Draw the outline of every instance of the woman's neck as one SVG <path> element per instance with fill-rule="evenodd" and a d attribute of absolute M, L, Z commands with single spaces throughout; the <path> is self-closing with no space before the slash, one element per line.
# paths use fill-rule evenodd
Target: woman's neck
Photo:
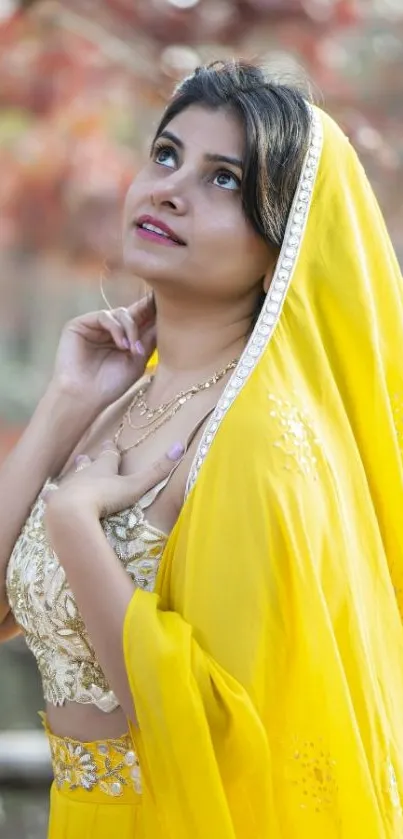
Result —
<path fill-rule="evenodd" d="M 224 308 L 204 309 L 200 306 L 196 309 L 186 308 L 166 300 L 157 302 L 157 329 L 159 364 L 153 384 L 154 398 L 163 397 L 172 389 L 178 391 L 200 379 L 207 378 L 234 359 L 240 356 L 245 346 L 250 329 L 251 319 L 249 312 L 245 314 L 244 307 L 237 311 L 228 311 Z"/>

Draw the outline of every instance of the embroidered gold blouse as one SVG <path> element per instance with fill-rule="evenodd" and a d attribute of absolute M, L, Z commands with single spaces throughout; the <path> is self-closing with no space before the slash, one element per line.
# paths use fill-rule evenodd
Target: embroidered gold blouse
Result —
<path fill-rule="evenodd" d="M 24 632 L 27 644 L 36 659 L 42 680 L 45 699 L 55 705 L 63 705 L 67 700 L 95 705 L 106 713 L 114 710 L 119 703 L 111 690 L 99 665 L 63 570 L 47 539 L 44 523 L 45 504 L 41 493 L 34 504 L 29 517 L 17 541 L 10 559 L 7 574 L 7 592 L 11 609 L 17 622 Z M 144 512 L 162 487 L 158 486 L 134 506 L 101 521 L 106 537 L 136 586 L 148 591 L 153 591 L 159 564 L 167 538 L 165 534 L 147 522 Z M 46 486 L 57 486 L 48 482 Z"/>

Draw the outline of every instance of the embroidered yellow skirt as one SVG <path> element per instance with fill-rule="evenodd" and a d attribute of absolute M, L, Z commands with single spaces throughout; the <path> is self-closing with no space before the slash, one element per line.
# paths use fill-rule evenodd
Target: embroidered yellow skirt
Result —
<path fill-rule="evenodd" d="M 86 743 L 58 737 L 51 733 L 45 723 L 45 729 L 50 743 L 54 780 L 51 789 L 48 839 L 136 839 L 140 832 L 141 804 L 141 784 L 138 760 L 129 734 L 119 738 Z"/>

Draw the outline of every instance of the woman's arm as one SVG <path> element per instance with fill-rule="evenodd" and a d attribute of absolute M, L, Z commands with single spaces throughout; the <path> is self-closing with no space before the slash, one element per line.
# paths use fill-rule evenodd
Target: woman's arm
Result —
<path fill-rule="evenodd" d="M 63 390 L 61 386 L 55 384 L 50 386 L 41 400 L 29 424 L 18 443 L 3 464 L 0 473 L 0 607 L 0 640 L 4 640 L 12 634 L 10 618 L 4 623 L 9 613 L 9 608 L 6 596 L 5 585 L 6 570 L 11 552 L 34 501 L 47 478 L 57 473 L 65 463 L 94 417 L 79 400 Z"/>
<path fill-rule="evenodd" d="M 106 538 L 100 522 L 100 518 L 126 508 L 171 474 L 184 451 L 178 443 L 166 456 L 149 467 L 146 472 L 123 476 L 118 475 L 120 455 L 112 441 L 106 441 L 99 457 L 83 470 L 65 479 L 57 490 L 48 492 L 45 522 L 49 540 L 64 569 L 100 664 L 127 717 L 132 721 L 137 720 L 124 661 L 123 644 L 123 626 L 126 612 L 135 590 L 134 585 Z"/>
<path fill-rule="evenodd" d="M 85 314 L 67 323 L 63 331 L 57 352 L 52 382 L 38 406 L 33 417 L 20 441 L 2 466 L 0 476 L 0 640 L 4 640 L 1 626 L 9 613 L 5 587 L 6 570 L 10 555 L 31 507 L 46 479 L 59 473 L 95 419 L 110 405 L 120 398 L 143 373 L 147 360 L 155 347 L 155 311 L 152 299 L 149 295 L 126 309 L 122 308 L 109 312 L 102 311 Z M 10 617 L 5 631 L 10 638 L 12 621 Z"/>
<path fill-rule="evenodd" d="M 50 503 L 47 515 L 47 529 L 52 545 L 56 549 L 59 561 L 64 568 L 66 575 L 95 650 L 97 658 L 127 717 L 135 722 L 135 712 L 124 663 L 122 638 L 124 618 L 135 588 L 128 574 L 107 541 L 99 521 L 90 511 L 74 504 L 71 509 L 65 505 L 59 514 Z"/>

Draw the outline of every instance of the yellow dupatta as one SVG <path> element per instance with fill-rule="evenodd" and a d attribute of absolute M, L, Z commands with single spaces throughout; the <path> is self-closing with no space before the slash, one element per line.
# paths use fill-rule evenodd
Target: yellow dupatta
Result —
<path fill-rule="evenodd" d="M 205 431 L 190 477 L 186 501 L 165 551 L 155 593 L 135 592 L 124 623 L 125 659 L 140 727 L 132 731 L 140 756 L 144 789 L 144 838 L 172 839 L 394 839 L 403 835 L 403 476 L 400 442 L 403 437 L 403 289 L 400 271 L 373 193 L 349 141 L 328 116 L 314 108 L 311 141 L 274 279 L 253 335 Z"/>

